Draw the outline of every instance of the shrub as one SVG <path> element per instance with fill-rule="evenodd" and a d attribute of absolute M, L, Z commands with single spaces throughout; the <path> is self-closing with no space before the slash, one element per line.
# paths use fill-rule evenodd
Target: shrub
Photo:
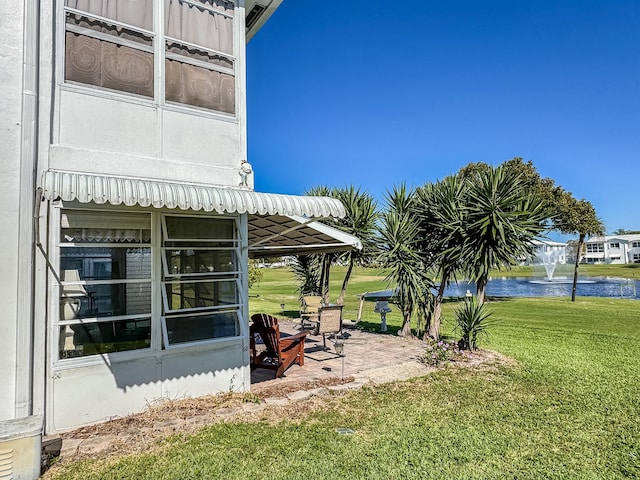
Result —
<path fill-rule="evenodd" d="M 479 303 L 475 297 L 464 301 L 463 305 L 456 310 L 457 329 L 461 332 L 462 336 L 460 347 L 465 349 L 476 350 L 477 348 L 478 339 L 483 336 L 488 336 L 488 329 L 493 325 L 488 319 L 492 313 L 488 309 L 486 303 Z"/>
<path fill-rule="evenodd" d="M 438 341 L 430 338 L 426 341 L 427 344 L 423 361 L 426 364 L 432 366 L 438 366 L 448 362 L 452 359 L 461 356 L 462 354 L 456 342 L 447 342 L 442 340 Z"/>
<path fill-rule="evenodd" d="M 256 261 L 253 260 L 249 262 L 248 275 L 248 287 L 251 288 L 262 280 L 263 276 L 263 272 L 258 265 Z"/>

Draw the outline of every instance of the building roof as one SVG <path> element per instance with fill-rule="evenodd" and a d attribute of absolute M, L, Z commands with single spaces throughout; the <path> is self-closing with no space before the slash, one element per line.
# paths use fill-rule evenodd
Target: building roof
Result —
<path fill-rule="evenodd" d="M 246 42 L 250 41 L 256 33 L 266 22 L 284 0 L 246 0 L 245 5 L 245 18 Z"/>
<path fill-rule="evenodd" d="M 545 245 L 548 246 L 566 247 L 568 244 L 565 242 L 560 242 L 544 239 L 535 239 L 537 240 L 533 240 L 533 244 L 539 246 Z"/>
<path fill-rule="evenodd" d="M 620 235 L 609 235 L 602 237 L 594 237 L 589 239 L 586 243 L 597 243 L 615 241 L 613 240 L 624 242 L 640 241 L 640 234 L 624 234 Z"/>

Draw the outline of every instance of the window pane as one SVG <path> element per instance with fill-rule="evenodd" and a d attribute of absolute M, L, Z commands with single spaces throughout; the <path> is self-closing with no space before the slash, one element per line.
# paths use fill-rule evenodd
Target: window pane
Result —
<path fill-rule="evenodd" d="M 165 251 L 167 266 L 169 270 L 168 274 L 181 274 L 208 273 L 233 272 L 237 270 L 235 258 L 235 252 L 230 250 L 199 250 L 187 249 L 173 250 L 174 249 Z"/>
<path fill-rule="evenodd" d="M 59 359 L 69 358 L 139 349 L 150 348 L 151 324 L 150 319 L 137 319 L 133 320 L 111 321 L 96 323 L 90 323 L 60 326 L 59 351 Z"/>
<path fill-rule="evenodd" d="M 166 335 L 169 345 L 206 340 L 217 338 L 239 336 L 239 330 L 237 312 L 218 312 L 204 315 L 197 315 L 166 317 L 164 320 L 166 331 Z"/>
<path fill-rule="evenodd" d="M 146 214 L 115 214 L 111 212 L 102 212 L 79 210 L 66 210 L 62 212 L 61 223 L 61 243 L 149 243 L 151 239 L 151 231 L 150 216 Z"/>
<path fill-rule="evenodd" d="M 61 272 L 63 281 L 81 281 L 136 279 L 151 278 L 151 248 L 96 247 L 81 248 L 77 247 L 61 248 Z M 74 278 L 65 279 L 65 275 L 69 275 Z"/>
<path fill-rule="evenodd" d="M 64 4 L 68 7 L 83 11 L 95 15 L 107 18 L 149 30 L 153 28 L 153 0 L 66 0 Z"/>
<path fill-rule="evenodd" d="M 229 54 L 233 54 L 233 18 L 216 12 L 220 11 L 233 12 L 233 4 L 229 2 L 210 0 L 200 2 L 204 7 L 197 6 L 178 0 L 165 0 L 165 27 L 167 36 L 210 49 Z"/>
<path fill-rule="evenodd" d="M 190 105 L 231 114 L 235 114 L 235 81 L 233 76 L 173 60 L 167 60 L 165 64 L 166 70 L 166 101 Z"/>
<path fill-rule="evenodd" d="M 165 283 L 165 289 L 169 310 L 178 310 L 185 309 L 204 308 L 238 304 L 238 298 L 236 288 L 236 283 L 233 279 L 229 281 L 217 281 L 183 282 L 177 281 Z"/>
<path fill-rule="evenodd" d="M 151 282 L 125 283 L 90 285 L 65 285 L 61 286 L 60 320 L 70 320 L 96 317 L 100 318 L 114 316 L 146 314 L 151 313 Z"/>
<path fill-rule="evenodd" d="M 66 32 L 65 80 L 131 93 L 148 97 L 153 97 L 154 91 L 154 80 L 153 57 L 152 53 L 82 35 Z"/>
<path fill-rule="evenodd" d="M 166 216 L 165 221 L 168 239 L 186 239 L 234 239 L 235 224 L 234 220 L 226 219 L 220 219 L 201 217 L 186 217 Z"/>
<path fill-rule="evenodd" d="M 205 0 L 200 2 L 202 7 L 178 0 L 165 0 L 165 34 L 175 40 L 167 40 L 165 47 L 166 51 L 165 72 L 165 99 L 169 101 L 218 111 L 235 115 L 235 79 L 233 74 L 215 71 L 206 67 L 207 64 L 223 67 L 233 71 L 234 67 L 233 52 L 233 18 L 218 12 L 233 13 L 234 6 L 232 2 L 221 0 Z M 213 53 L 209 50 L 229 55 L 229 56 Z"/>

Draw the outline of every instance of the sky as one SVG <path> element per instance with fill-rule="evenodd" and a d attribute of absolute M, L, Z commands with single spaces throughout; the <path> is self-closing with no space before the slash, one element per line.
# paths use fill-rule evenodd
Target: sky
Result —
<path fill-rule="evenodd" d="M 386 192 L 404 181 L 411 188 L 441 179 L 473 161 L 497 165 L 516 156 L 532 161 L 541 176 L 548 177 L 580 199 L 591 201 L 609 233 L 621 229 L 640 231 L 640 0 L 427 0 L 407 2 L 356 0 L 341 2 L 285 1 L 247 46 L 248 161 L 254 166 L 256 191 L 301 194 L 315 186 L 358 186 L 382 202 Z"/>

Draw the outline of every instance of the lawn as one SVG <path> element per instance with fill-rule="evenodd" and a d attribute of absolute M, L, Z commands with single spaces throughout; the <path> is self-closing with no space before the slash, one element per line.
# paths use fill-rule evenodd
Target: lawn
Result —
<path fill-rule="evenodd" d="M 146 454 L 62 465 L 46 478 L 93 479 L 185 479 L 214 478 L 237 479 L 421 479 L 425 478 L 522 479 L 607 479 L 640 477 L 640 318 L 637 301 L 613 299 L 580 298 L 574 304 L 566 299 L 520 299 L 491 301 L 496 326 L 486 346 L 514 358 L 516 365 L 486 370 L 447 369 L 416 380 L 368 388 L 341 396 L 327 397 L 325 407 L 314 410 L 293 421 L 284 417 L 280 424 L 225 423 L 214 425 L 191 437 L 174 436 Z M 279 312 L 280 297 L 288 294 L 285 310 L 293 316 L 297 308 L 286 270 L 268 272 L 260 286 L 252 290 L 251 310 Z M 358 308 L 354 292 L 379 288 L 379 278 L 371 272 L 360 272 L 348 294 L 348 309 Z M 453 303 L 445 304 L 445 329 L 450 333 Z M 354 429 L 354 435 L 338 435 L 335 429 L 344 426 Z M 372 304 L 367 304 L 367 322 L 375 326 Z M 391 316 L 390 323 L 397 328 L 400 318 Z"/>

